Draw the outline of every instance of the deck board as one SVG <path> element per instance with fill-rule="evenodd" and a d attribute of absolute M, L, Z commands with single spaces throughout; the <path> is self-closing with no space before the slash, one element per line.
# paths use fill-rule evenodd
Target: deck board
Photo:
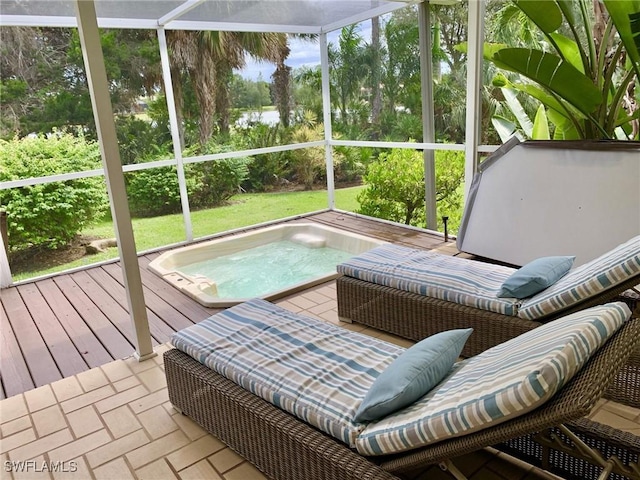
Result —
<path fill-rule="evenodd" d="M 0 305 L 0 371 L 3 387 L 0 392 L 3 398 L 15 395 L 34 388 L 35 386 L 19 345 L 9 322 L 8 317 L 3 305 Z"/>
<path fill-rule="evenodd" d="M 158 320 L 164 322 L 167 326 L 171 328 L 171 333 L 189 327 L 195 323 L 185 316 L 178 310 L 164 300 L 151 289 L 147 287 L 143 284 L 143 293 L 148 310 L 154 314 Z M 123 273 L 119 263 L 104 266 L 104 270 L 112 276 L 117 281 L 122 282 L 123 277 Z"/>
<path fill-rule="evenodd" d="M 128 303 L 122 279 L 120 282 L 111 276 L 104 268 L 87 270 L 87 273 L 107 292 L 108 292 L 115 301 L 125 312 L 128 310 Z M 146 311 L 149 323 L 150 332 L 155 341 L 159 343 L 166 343 L 169 339 L 174 331 L 147 307 Z M 126 317 L 129 324 L 129 329 L 132 330 L 130 318 L 127 313 Z"/>
<path fill-rule="evenodd" d="M 332 227 L 381 239 L 390 242 L 415 247 L 431 249 L 444 245 L 444 238 L 436 235 L 432 235 L 424 232 L 382 222 L 373 222 L 369 219 L 361 217 L 356 217 L 333 211 L 329 211 L 314 216 L 314 222 L 321 223 Z"/>
<path fill-rule="evenodd" d="M 0 343 L 0 398 L 13 395 L 52 382 L 80 369 L 88 369 L 103 363 L 132 355 L 135 343 L 122 272 L 119 261 L 91 267 L 71 273 L 62 273 L 49 279 L 38 280 L 2 290 L 0 297 L 1 332 Z M 139 265 L 153 345 L 166 342 L 174 331 L 205 319 L 219 310 L 204 307 L 163 280 L 147 268 L 150 262 L 161 254 L 154 252 L 139 256 Z M 335 211 L 328 211 L 287 220 L 294 223 L 307 222 L 321 224 L 391 242 L 430 249 L 445 246 L 442 236 L 435 235 Z"/>
<path fill-rule="evenodd" d="M 2 300 L 8 320 L 19 345 L 36 387 L 61 379 L 61 374 L 35 323 L 20 294 L 18 288 L 9 288 L 2 291 Z"/>
<path fill-rule="evenodd" d="M 32 283 L 19 286 L 18 290 L 23 298 L 28 298 L 27 308 L 48 348 L 50 353 L 63 377 L 74 375 L 87 369 L 89 364 L 85 361 L 58 319 L 49 306 L 39 289 L 39 284 Z"/>
<path fill-rule="evenodd" d="M 90 269 L 70 274 L 73 280 L 91 301 L 109 321 L 126 339 L 133 339 L 133 332 L 129 315 L 126 309 L 121 306 L 116 300 L 114 300 L 100 283 L 95 281 L 89 273 Z M 100 266 L 95 269 L 100 269 Z"/>
<path fill-rule="evenodd" d="M 62 293 L 85 323 L 96 339 L 106 350 L 112 359 L 122 358 L 130 354 L 133 350 L 133 345 L 128 341 L 126 336 L 111 322 L 94 302 L 96 298 L 90 298 L 74 280 L 70 275 L 55 276 L 53 280 Z"/>
<path fill-rule="evenodd" d="M 38 283 L 38 288 L 54 314 L 55 315 L 87 365 L 91 368 L 102 365 L 112 360 L 112 357 L 85 322 L 52 279 L 46 279 Z"/>

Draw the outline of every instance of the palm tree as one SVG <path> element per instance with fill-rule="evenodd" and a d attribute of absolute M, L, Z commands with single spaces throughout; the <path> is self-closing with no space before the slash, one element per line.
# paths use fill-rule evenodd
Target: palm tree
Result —
<path fill-rule="evenodd" d="M 209 46 L 215 54 L 216 60 L 216 111 L 218 118 L 219 133 L 228 133 L 229 127 L 230 90 L 233 69 L 242 69 L 246 64 L 246 54 L 259 61 L 268 61 L 274 63 L 282 70 L 288 68 L 284 63 L 290 52 L 287 35 L 282 33 L 227 32 L 206 32 L 211 35 L 206 35 Z"/>
<path fill-rule="evenodd" d="M 329 58 L 331 69 L 331 95 L 335 95 L 340 113 L 340 119 L 345 125 L 349 125 L 349 109 L 350 103 L 357 100 L 362 84 L 368 73 L 369 66 L 366 61 L 364 40 L 358 32 L 357 24 L 342 28 L 338 41 L 338 47 L 329 44 Z"/>
<path fill-rule="evenodd" d="M 290 116 L 292 107 L 291 76 L 291 67 L 287 66 L 284 62 L 288 58 L 290 51 L 288 44 L 284 43 L 278 50 L 274 51 L 274 60 L 276 64 L 276 70 L 272 75 L 274 90 L 274 100 L 278 109 L 280 122 L 285 127 L 290 126 Z M 292 34 L 294 38 L 300 39 L 311 42 L 316 41 L 318 34 Z"/>
<path fill-rule="evenodd" d="M 285 65 L 284 61 L 288 55 L 283 54 L 277 62 L 276 69 L 272 76 L 273 81 L 275 102 L 278 108 L 279 116 L 280 121 L 284 127 L 288 127 L 290 123 L 291 99 L 290 85 L 291 73 L 291 67 Z"/>
<path fill-rule="evenodd" d="M 223 134 L 229 131 L 230 88 L 233 70 L 243 68 L 246 64 L 246 54 L 256 59 L 268 61 L 283 65 L 289 53 L 287 34 L 277 33 L 198 31 L 174 31 L 168 37 L 168 42 L 172 52 L 172 70 L 178 120 L 182 121 L 183 100 L 182 95 L 182 76 L 178 73 L 186 71 L 192 83 L 198 103 L 199 113 L 199 143 L 205 145 L 214 133 L 214 121 L 217 117 L 217 130 Z"/>
<path fill-rule="evenodd" d="M 371 98 L 371 118 L 372 123 L 375 127 L 375 134 L 377 138 L 380 122 L 380 117 L 382 110 L 382 96 L 381 83 L 382 61 L 380 34 L 380 17 L 373 17 L 371 20 L 372 29 L 371 38 L 371 61 L 370 78 L 372 91 Z"/>
<path fill-rule="evenodd" d="M 198 63 L 197 59 L 199 54 L 197 32 L 176 30 L 167 32 L 167 41 L 171 51 L 170 62 L 170 66 L 172 81 L 172 86 L 181 145 L 183 149 L 185 145 L 184 110 L 184 105 L 183 84 L 185 80 L 183 74 L 187 75 L 191 72 L 195 70 Z"/>

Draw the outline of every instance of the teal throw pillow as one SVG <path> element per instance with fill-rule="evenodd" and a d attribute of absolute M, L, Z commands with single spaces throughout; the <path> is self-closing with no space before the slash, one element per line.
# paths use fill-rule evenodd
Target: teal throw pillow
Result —
<path fill-rule="evenodd" d="M 473 329 L 469 328 L 442 332 L 429 337 L 414 345 L 405 351 L 397 358 L 379 375 L 370 388 L 365 397 L 354 418 L 355 422 L 363 422 L 377 420 L 418 400 L 439 383 L 449 372 L 457 359 Z"/>
<path fill-rule="evenodd" d="M 499 297 L 506 297 L 522 299 L 530 297 L 552 285 L 567 273 L 571 268 L 576 256 L 551 256 L 539 258 L 525 265 L 512 274 L 502 285 L 497 295 Z"/>

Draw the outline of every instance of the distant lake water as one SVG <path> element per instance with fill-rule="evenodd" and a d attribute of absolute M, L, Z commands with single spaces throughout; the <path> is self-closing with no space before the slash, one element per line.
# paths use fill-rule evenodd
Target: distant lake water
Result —
<path fill-rule="evenodd" d="M 260 112 L 256 111 L 247 112 L 243 113 L 236 123 L 239 125 L 246 125 L 250 121 L 259 121 L 266 124 L 271 125 L 276 125 L 279 121 L 279 112 L 276 110 L 271 110 L 269 111 L 264 111 Z"/>

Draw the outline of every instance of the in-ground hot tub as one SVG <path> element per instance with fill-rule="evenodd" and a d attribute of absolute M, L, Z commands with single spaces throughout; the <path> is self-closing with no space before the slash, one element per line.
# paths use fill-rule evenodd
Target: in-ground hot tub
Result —
<path fill-rule="evenodd" d="M 255 297 L 272 300 L 332 279 L 337 276 L 336 265 L 355 255 L 359 254 L 387 242 L 317 224 L 298 223 L 279 225 L 228 237 L 216 239 L 166 252 L 151 262 L 148 268 L 205 306 L 212 307 L 227 307 Z"/>

